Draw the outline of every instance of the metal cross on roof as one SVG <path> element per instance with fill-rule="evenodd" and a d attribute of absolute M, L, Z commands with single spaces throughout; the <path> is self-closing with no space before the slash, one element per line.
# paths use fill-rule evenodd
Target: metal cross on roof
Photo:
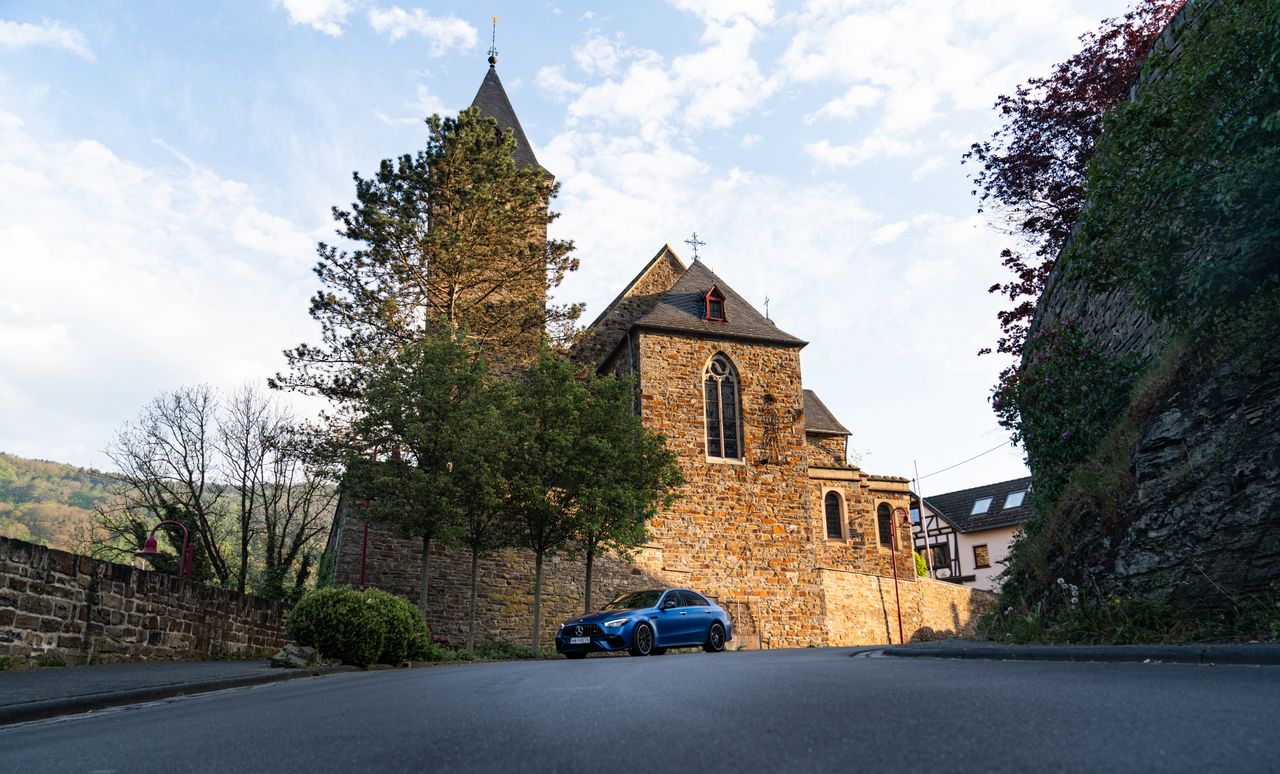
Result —
<path fill-rule="evenodd" d="M 698 239 L 698 235 L 694 231 L 690 240 L 684 240 L 684 243 L 690 244 L 693 250 L 693 254 L 694 260 L 698 260 L 698 250 L 699 246 L 705 246 L 705 242 Z"/>

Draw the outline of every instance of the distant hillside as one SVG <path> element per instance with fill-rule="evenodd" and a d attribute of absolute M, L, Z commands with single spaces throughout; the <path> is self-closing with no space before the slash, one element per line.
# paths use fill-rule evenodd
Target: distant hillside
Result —
<path fill-rule="evenodd" d="M 89 535 L 94 505 L 107 499 L 110 479 L 99 471 L 58 463 L 31 459 L 0 453 L 0 535 L 68 550 L 77 550 Z"/>

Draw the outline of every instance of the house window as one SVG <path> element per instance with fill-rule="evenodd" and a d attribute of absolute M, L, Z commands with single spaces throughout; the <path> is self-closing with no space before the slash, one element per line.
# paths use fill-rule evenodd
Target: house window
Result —
<path fill-rule="evenodd" d="M 827 535 L 828 539 L 840 540 L 844 538 L 843 529 L 843 514 L 844 510 L 840 495 L 834 491 L 830 491 L 826 494 L 824 503 Z"/>
<path fill-rule="evenodd" d="M 985 513 L 989 511 L 993 498 L 989 497 L 976 500 L 971 511 L 971 515 L 975 515 Z"/>
<path fill-rule="evenodd" d="M 741 458 L 738 378 L 734 368 L 726 356 L 721 353 L 713 357 L 706 370 L 704 378 L 704 392 L 706 427 L 706 452 L 709 457 L 732 459 Z"/>
<path fill-rule="evenodd" d="M 973 547 L 975 568 L 990 568 L 990 564 L 988 548 L 986 545 L 976 545 Z"/>
<path fill-rule="evenodd" d="M 724 296 L 715 286 L 711 286 L 705 297 L 706 304 L 705 311 L 705 319 L 711 321 L 725 321 Z"/>
<path fill-rule="evenodd" d="M 1005 509 L 1020 507 L 1023 503 L 1026 492 L 1023 490 L 1011 493 L 1005 498 L 1004 507 Z"/>
<path fill-rule="evenodd" d="M 892 511 L 890 507 L 887 503 L 882 503 L 878 506 L 877 513 L 877 523 L 879 534 L 879 540 L 881 546 L 888 547 L 892 547 Z"/>
<path fill-rule="evenodd" d="M 943 542 L 941 543 L 936 543 L 930 546 L 930 557 L 931 567 L 936 571 L 939 569 L 949 569 L 951 564 L 950 549 L 949 543 Z"/>

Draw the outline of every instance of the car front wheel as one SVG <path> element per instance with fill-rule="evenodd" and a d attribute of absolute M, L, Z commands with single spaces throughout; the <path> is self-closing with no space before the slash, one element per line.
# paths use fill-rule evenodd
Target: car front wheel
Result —
<path fill-rule="evenodd" d="M 647 656 L 653 651 L 654 639 L 653 630 L 648 624 L 642 623 L 637 625 L 632 635 L 632 642 L 629 651 L 632 656 Z"/>
<path fill-rule="evenodd" d="M 715 653 L 723 651 L 725 644 L 725 634 L 724 629 L 721 624 L 717 622 L 712 624 L 703 647 L 706 652 L 711 653 Z"/>

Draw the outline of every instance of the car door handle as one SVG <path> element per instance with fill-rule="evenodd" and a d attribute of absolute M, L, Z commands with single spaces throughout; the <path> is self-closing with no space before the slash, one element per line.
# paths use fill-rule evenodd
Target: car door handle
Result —
<path fill-rule="evenodd" d="M 685 611 L 681 611 L 679 614 L 683 616 L 689 614 Z"/>

